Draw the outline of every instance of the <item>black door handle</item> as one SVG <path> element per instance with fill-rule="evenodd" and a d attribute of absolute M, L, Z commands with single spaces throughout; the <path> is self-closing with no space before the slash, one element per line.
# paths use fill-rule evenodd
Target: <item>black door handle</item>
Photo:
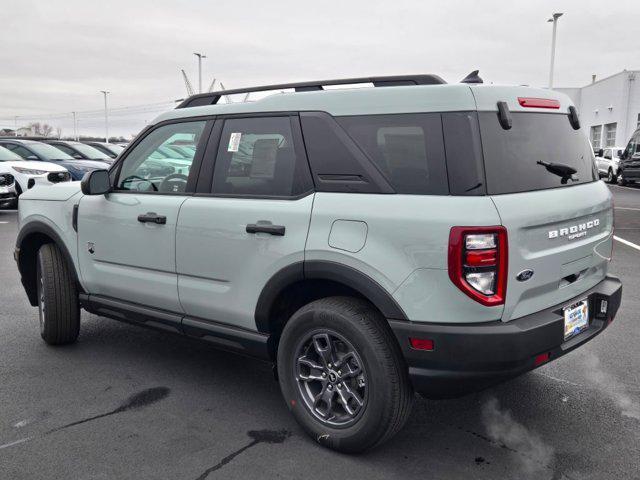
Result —
<path fill-rule="evenodd" d="M 270 223 L 258 223 L 256 224 L 248 224 L 246 227 L 246 232 L 251 234 L 260 233 L 267 233 L 276 236 L 285 236 L 285 226 L 278 225 L 274 225 Z"/>
<path fill-rule="evenodd" d="M 153 212 L 149 212 L 146 214 L 140 214 L 137 218 L 139 222 L 144 223 L 166 224 L 166 216 L 158 215 Z"/>

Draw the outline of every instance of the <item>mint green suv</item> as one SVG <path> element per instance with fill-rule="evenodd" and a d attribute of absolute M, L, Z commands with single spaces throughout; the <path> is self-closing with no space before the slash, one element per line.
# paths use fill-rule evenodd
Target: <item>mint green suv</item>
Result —
<path fill-rule="evenodd" d="M 80 183 L 35 188 L 22 195 L 19 210 L 20 227 L 15 255 L 29 301 L 39 309 L 41 337 L 49 344 L 73 343 L 79 335 L 81 308 L 98 315 L 201 339 L 221 348 L 273 362 L 287 407 L 306 431 L 321 444 L 347 453 L 365 450 L 388 440 L 403 426 L 410 412 L 415 391 L 430 397 L 454 397 L 512 378 L 565 354 L 601 333 L 613 319 L 621 302 L 621 281 L 607 274 L 612 248 L 613 221 L 611 193 L 598 176 L 593 155 L 574 106 L 561 93 L 524 87 L 484 85 L 474 75 L 457 84 L 447 84 L 435 75 L 337 80 L 278 85 L 196 95 L 154 121 L 117 159 L 110 169 L 88 173 Z M 277 93 L 241 103 L 219 103 L 221 96 L 269 91 Z M 364 88 L 323 88 L 356 83 L 370 84 Z"/>

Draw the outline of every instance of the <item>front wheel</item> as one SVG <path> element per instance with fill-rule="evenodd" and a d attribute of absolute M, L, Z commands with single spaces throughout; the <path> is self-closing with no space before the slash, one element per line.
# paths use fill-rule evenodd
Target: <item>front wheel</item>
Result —
<path fill-rule="evenodd" d="M 613 184 L 617 182 L 617 176 L 615 175 L 614 174 L 612 169 L 611 168 L 608 170 L 607 179 L 608 183 Z"/>
<path fill-rule="evenodd" d="M 61 345 L 75 342 L 79 334 L 80 320 L 80 313 L 77 286 L 66 260 L 58 247 L 54 244 L 45 244 L 39 248 L 37 262 L 37 290 L 40 330 L 41 336 L 45 342 L 51 345 Z"/>
<path fill-rule="evenodd" d="M 624 175 L 624 171 L 620 170 L 618 174 L 618 183 L 623 186 L 629 185 Z"/>
<path fill-rule="evenodd" d="M 393 436 L 402 428 L 411 410 L 413 394 L 405 363 L 396 340 L 381 314 L 370 304 L 364 300 L 348 297 L 331 297 L 315 301 L 299 309 L 285 326 L 278 349 L 278 373 L 282 392 L 288 406 L 298 422 L 313 439 L 325 446 L 342 452 L 360 452 L 379 445 Z"/>

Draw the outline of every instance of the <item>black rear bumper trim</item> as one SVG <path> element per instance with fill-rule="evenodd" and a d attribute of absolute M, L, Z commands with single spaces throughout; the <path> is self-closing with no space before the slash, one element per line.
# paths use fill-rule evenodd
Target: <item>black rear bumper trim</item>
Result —
<path fill-rule="evenodd" d="M 436 324 L 389 320 L 390 325 L 399 342 L 409 369 L 409 374 L 415 390 L 426 396 L 434 398 L 453 397 L 479 390 L 524 373 L 536 367 L 533 357 L 543 353 L 550 353 L 550 360 L 556 359 L 590 340 L 603 331 L 614 318 L 620 306 L 622 289 L 621 282 L 616 277 L 608 276 L 593 288 L 563 303 L 509 322 L 498 321 L 478 324 Z M 564 342 L 564 320 L 562 314 L 562 307 L 586 298 L 589 300 L 590 324 L 587 330 Z M 409 337 L 432 339 L 435 347 L 433 351 L 414 350 L 409 345 Z M 607 300 L 607 311 L 603 314 L 598 313 L 602 300 Z"/>

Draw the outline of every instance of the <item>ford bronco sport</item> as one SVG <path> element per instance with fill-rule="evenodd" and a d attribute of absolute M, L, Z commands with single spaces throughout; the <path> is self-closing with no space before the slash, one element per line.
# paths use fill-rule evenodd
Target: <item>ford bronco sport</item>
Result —
<path fill-rule="evenodd" d="M 96 314 L 209 341 L 215 346 L 275 362 L 284 401 L 302 427 L 319 443 L 344 452 L 361 451 L 386 441 L 402 427 L 410 412 L 414 390 L 432 398 L 461 395 L 519 375 L 567 353 L 601 333 L 613 319 L 621 302 L 621 282 L 607 273 L 612 249 L 613 219 L 611 193 L 598 176 L 593 155 L 574 106 L 559 92 L 521 87 L 482 85 L 476 75 L 452 85 L 433 75 L 384 77 L 277 85 L 195 95 L 155 120 L 118 158 L 109 171 L 92 171 L 79 184 L 62 184 L 25 193 L 19 207 L 20 228 L 15 255 L 30 304 L 39 308 L 41 337 L 49 344 L 73 343 L 79 334 L 81 308 Z M 283 91 L 244 103 L 219 103 L 221 96 L 270 90 Z M 370 83 L 366 88 L 325 89 L 327 85 Z"/>

